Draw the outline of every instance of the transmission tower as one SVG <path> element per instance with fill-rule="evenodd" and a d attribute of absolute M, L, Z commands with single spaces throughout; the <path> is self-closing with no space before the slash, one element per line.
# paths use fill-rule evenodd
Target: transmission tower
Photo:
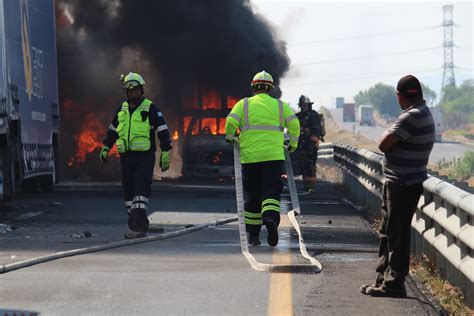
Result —
<path fill-rule="evenodd" d="M 454 70 L 453 51 L 454 44 L 453 43 L 453 28 L 454 24 L 453 19 L 453 5 L 444 5 L 442 8 L 444 17 L 443 24 L 444 42 L 443 40 L 444 54 L 443 74 L 442 85 L 442 92 L 445 87 L 450 86 L 454 86 L 455 84 Z"/>

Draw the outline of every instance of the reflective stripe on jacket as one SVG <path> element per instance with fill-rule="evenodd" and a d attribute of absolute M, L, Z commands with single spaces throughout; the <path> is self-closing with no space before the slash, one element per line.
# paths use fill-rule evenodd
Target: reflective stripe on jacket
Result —
<path fill-rule="evenodd" d="M 299 121 L 291 108 L 284 102 L 274 98 L 264 93 L 260 93 L 252 97 L 243 99 L 236 103 L 230 114 L 227 116 L 226 125 L 226 138 L 232 140 L 238 128 L 241 132 L 240 137 L 241 163 L 250 163 L 277 160 L 284 160 L 284 153 L 283 149 L 284 137 L 284 128 L 287 128 L 290 135 L 290 143 L 295 146 L 297 145 L 300 130 Z"/>
<path fill-rule="evenodd" d="M 117 114 L 118 121 L 118 125 L 116 130 L 118 134 L 118 138 L 116 143 L 119 153 L 124 153 L 128 151 L 145 151 L 149 150 L 151 145 L 150 138 L 150 130 L 151 128 L 149 120 L 149 110 L 152 103 L 149 99 L 144 99 L 140 105 L 133 111 L 132 115 L 130 115 L 129 106 L 128 102 L 123 102 L 121 111 Z"/>

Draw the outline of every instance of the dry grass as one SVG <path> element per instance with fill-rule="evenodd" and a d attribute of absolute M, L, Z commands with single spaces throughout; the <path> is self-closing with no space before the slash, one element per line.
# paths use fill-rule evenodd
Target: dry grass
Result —
<path fill-rule="evenodd" d="M 460 290 L 438 276 L 435 268 L 428 258 L 424 256 L 420 262 L 413 257 L 412 257 L 410 265 L 410 273 L 422 282 L 424 286 L 438 301 L 442 308 L 446 310 L 449 315 L 474 315 L 474 310 L 469 308 L 464 302 L 464 298 L 463 294 Z"/>

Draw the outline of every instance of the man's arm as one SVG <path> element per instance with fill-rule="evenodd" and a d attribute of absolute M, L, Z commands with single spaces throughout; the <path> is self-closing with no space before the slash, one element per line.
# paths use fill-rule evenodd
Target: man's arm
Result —
<path fill-rule="evenodd" d="M 150 108 L 150 124 L 154 127 L 157 132 L 158 138 L 160 141 L 160 147 L 162 152 L 168 151 L 172 148 L 171 143 L 172 143 L 168 127 L 164 118 L 163 114 L 156 105 L 152 104 Z"/>
<path fill-rule="evenodd" d="M 318 142 L 319 141 L 319 137 L 320 139 L 322 133 L 321 128 L 320 116 L 319 115 L 316 111 L 312 110 L 311 113 L 311 136 L 313 136 L 317 137 Z"/>
<path fill-rule="evenodd" d="M 115 113 L 111 123 L 108 128 L 105 139 L 103 140 L 103 144 L 111 149 L 115 142 L 118 138 L 118 134 L 116 130 L 118 125 L 118 120 L 117 115 L 120 111 L 121 110 L 121 106 L 119 106 L 119 107 Z"/>
<path fill-rule="evenodd" d="M 284 110 L 285 124 L 288 130 L 288 132 L 290 136 L 290 143 L 291 147 L 295 148 L 298 146 L 298 142 L 300 134 L 300 125 L 299 120 L 290 107 L 285 103 L 284 104 Z"/>
<path fill-rule="evenodd" d="M 410 123 L 410 112 L 403 112 L 399 117 L 395 123 L 387 130 L 384 133 L 378 147 L 383 153 L 389 152 L 395 149 L 396 146 L 401 142 L 406 140 L 411 136 L 415 129 L 414 125 Z"/>
<path fill-rule="evenodd" d="M 392 151 L 400 141 L 400 139 L 394 134 L 390 133 L 390 130 L 386 130 L 388 131 L 385 131 L 379 144 L 378 147 L 383 153 L 386 153 Z"/>
<path fill-rule="evenodd" d="M 226 133 L 226 141 L 233 141 L 236 132 L 240 125 L 241 120 L 242 118 L 243 106 L 243 102 L 241 99 L 240 101 L 236 103 L 232 110 L 229 114 L 226 119 L 226 123 L 225 127 Z"/>

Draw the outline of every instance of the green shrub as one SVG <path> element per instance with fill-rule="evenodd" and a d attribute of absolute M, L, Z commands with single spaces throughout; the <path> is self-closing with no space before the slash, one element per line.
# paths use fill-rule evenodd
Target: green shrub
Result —
<path fill-rule="evenodd" d="M 474 151 L 469 151 L 464 154 L 464 155 L 460 162 L 455 165 L 451 171 L 450 170 L 449 177 L 450 177 L 458 179 L 465 180 L 474 175 Z"/>

